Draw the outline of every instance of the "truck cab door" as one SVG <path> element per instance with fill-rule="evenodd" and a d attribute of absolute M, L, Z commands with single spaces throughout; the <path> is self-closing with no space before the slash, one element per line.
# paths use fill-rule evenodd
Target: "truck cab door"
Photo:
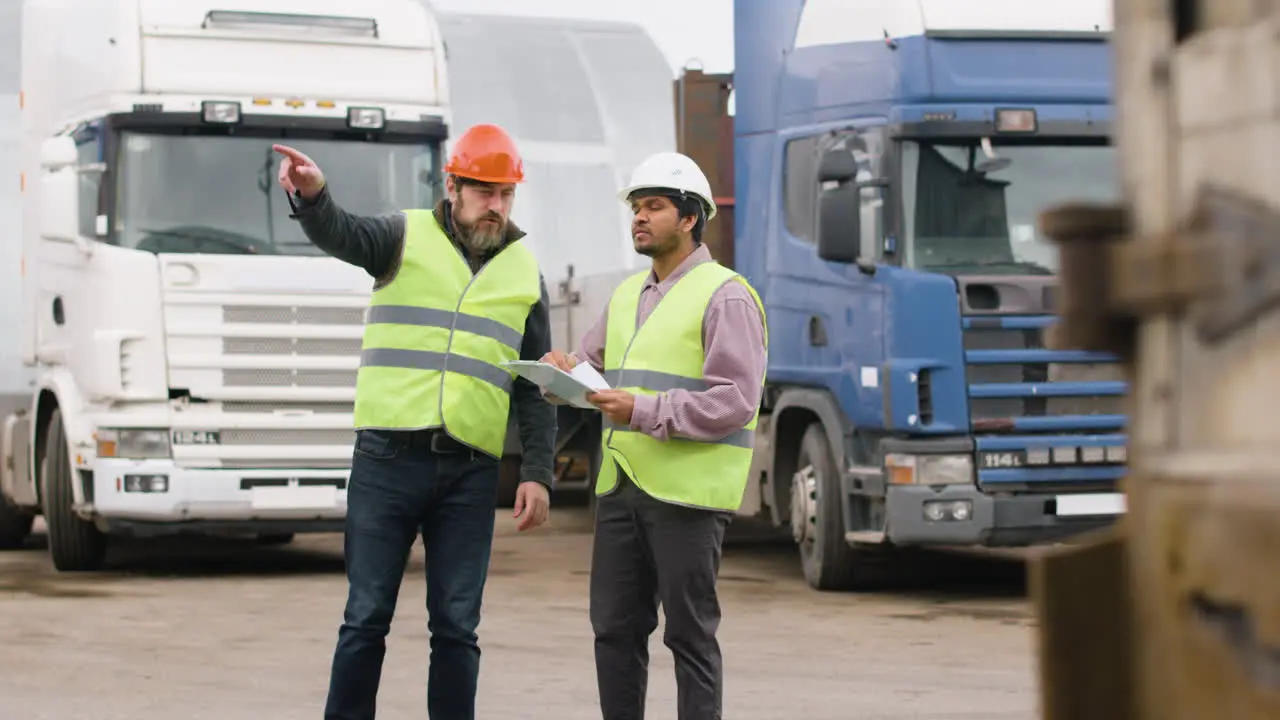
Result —
<path fill-rule="evenodd" d="M 94 283 L 91 273 L 99 247 L 98 239 L 106 235 L 107 227 L 103 194 L 105 165 L 102 161 L 100 132 L 93 128 L 85 128 L 73 135 L 50 138 L 42 145 L 39 175 L 35 280 L 33 303 L 36 357 L 43 366 L 68 366 L 77 377 L 84 377 L 77 366 L 93 362 L 94 348 L 85 344 L 95 331 L 92 308 Z M 129 277 L 117 277 L 113 280 L 122 288 L 130 282 Z"/>
<path fill-rule="evenodd" d="M 782 136 L 782 222 L 771 264 L 777 293 L 771 300 L 771 327 L 800 328 L 804 336 L 771 343 L 775 357 L 773 377 L 785 382 L 821 383 L 839 400 L 841 407 L 855 424 L 879 424 L 865 409 L 879 407 L 879 368 L 884 358 L 884 289 L 878 270 L 884 238 L 883 183 L 879 178 L 884 154 L 883 129 L 847 126 Z"/>
<path fill-rule="evenodd" d="M 38 208 L 37 268 L 33 301 L 36 355 L 41 365 L 66 367 L 74 378 L 77 391 L 91 401 L 122 399 L 165 399 L 167 392 L 163 351 L 156 352 L 162 309 L 158 258 L 153 254 L 109 244 L 111 194 L 109 153 L 103 153 L 104 134 L 98 125 L 86 125 L 73 135 L 48 139 L 41 149 Z"/>

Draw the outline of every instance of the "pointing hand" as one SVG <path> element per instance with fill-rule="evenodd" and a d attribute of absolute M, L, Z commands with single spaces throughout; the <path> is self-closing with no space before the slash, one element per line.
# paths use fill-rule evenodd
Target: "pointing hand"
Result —
<path fill-rule="evenodd" d="M 276 144 L 272 146 L 273 150 L 283 156 L 277 182 L 291 195 L 297 190 L 305 200 L 311 200 L 318 196 L 325 184 L 325 179 L 319 167 L 306 155 L 289 146 Z"/>

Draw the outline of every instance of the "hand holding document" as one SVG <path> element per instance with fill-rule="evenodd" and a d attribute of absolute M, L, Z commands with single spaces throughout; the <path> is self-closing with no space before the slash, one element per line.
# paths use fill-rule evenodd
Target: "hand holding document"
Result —
<path fill-rule="evenodd" d="M 589 392 L 611 389 L 605 379 L 587 362 L 578 363 L 568 373 L 549 363 L 537 361 L 511 361 L 503 364 L 520 376 L 536 385 L 548 395 L 554 395 L 569 404 L 584 409 L 598 409 L 586 399 Z"/>

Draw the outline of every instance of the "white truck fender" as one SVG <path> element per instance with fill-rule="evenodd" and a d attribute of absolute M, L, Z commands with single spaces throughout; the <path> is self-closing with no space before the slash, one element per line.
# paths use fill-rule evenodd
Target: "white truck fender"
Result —
<path fill-rule="evenodd" d="M 66 447 L 61 450 L 67 453 L 73 470 L 82 467 L 76 461 L 77 456 L 90 457 L 96 454 L 92 427 L 88 422 L 83 411 L 85 402 L 70 372 L 64 367 L 48 368 L 41 373 L 38 384 L 40 394 L 47 392 L 53 395 L 60 413 L 67 441 Z M 72 482 L 73 495 L 76 505 L 84 504 L 83 489 L 80 483 Z M 31 441 L 34 449 L 35 437 L 46 429 L 36 427 L 33 417 Z M 31 477 L 36 478 L 36 467 L 39 461 L 34 452 L 31 455 Z"/>

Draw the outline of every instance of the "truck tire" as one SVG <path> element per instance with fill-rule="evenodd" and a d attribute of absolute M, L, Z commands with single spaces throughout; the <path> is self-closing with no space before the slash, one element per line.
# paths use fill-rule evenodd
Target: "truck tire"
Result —
<path fill-rule="evenodd" d="M 810 587 L 819 590 L 843 590 L 866 589 L 882 581 L 887 559 L 883 549 L 875 547 L 853 547 L 846 541 L 842 505 L 843 501 L 839 471 L 824 428 L 821 423 L 815 422 L 808 426 L 802 438 L 797 460 L 797 474 L 792 478 L 791 521 L 793 536 L 799 547 L 804 576 Z"/>
<path fill-rule="evenodd" d="M 42 509 L 48 529 L 50 555 L 55 569 L 61 572 L 95 571 L 101 568 L 106 552 L 106 536 L 91 523 L 78 516 L 73 509 L 74 498 L 73 491 L 74 472 L 67 451 L 66 436 L 59 409 L 55 409 L 50 417 L 41 464 Z"/>
<path fill-rule="evenodd" d="M 7 498 L 0 495 L 0 550 L 9 550 L 22 548 L 31 531 L 34 519 L 34 515 L 10 503 Z"/>

